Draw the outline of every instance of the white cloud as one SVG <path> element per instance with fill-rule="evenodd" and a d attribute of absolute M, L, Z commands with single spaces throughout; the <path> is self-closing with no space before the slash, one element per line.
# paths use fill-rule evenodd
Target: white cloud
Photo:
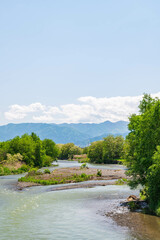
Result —
<path fill-rule="evenodd" d="M 28 113 L 32 113 L 40 111 L 43 111 L 45 108 L 45 106 L 40 103 L 35 103 L 31 104 L 26 106 L 27 105 L 20 105 L 16 104 L 11 106 L 10 107 L 8 112 L 5 112 L 5 118 L 9 120 L 20 119 L 24 119 L 27 115 Z"/>
<path fill-rule="evenodd" d="M 14 105 L 10 106 L 9 111 L 5 112 L 5 118 L 10 121 L 16 121 L 20 122 L 25 121 L 36 122 L 61 123 L 65 122 L 68 123 L 80 123 L 78 122 L 87 123 L 99 123 L 108 120 L 113 122 L 123 120 L 127 121 L 130 114 L 138 112 L 138 108 L 139 102 L 142 98 L 142 94 L 141 96 L 137 96 L 115 97 L 108 98 L 106 97 L 102 98 L 98 98 L 90 96 L 85 97 L 81 97 L 78 99 L 79 103 L 77 104 L 66 104 L 59 107 L 42 105 L 41 103 L 35 103 L 28 105 Z M 160 92 L 156 94 L 152 94 L 153 97 L 160 97 Z"/>

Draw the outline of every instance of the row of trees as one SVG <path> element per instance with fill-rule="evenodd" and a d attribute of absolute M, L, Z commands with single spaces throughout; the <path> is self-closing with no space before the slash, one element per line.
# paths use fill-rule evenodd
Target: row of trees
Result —
<path fill-rule="evenodd" d="M 123 150 L 124 141 L 123 137 L 119 136 L 116 137 L 112 136 L 105 137 L 103 141 L 98 141 L 93 143 L 87 148 L 83 149 L 77 146 L 72 143 L 62 144 L 55 144 L 52 140 L 48 139 L 41 140 L 35 133 L 30 134 L 32 135 L 25 134 L 21 137 L 16 137 L 11 140 L 4 142 L 0 142 L 0 163 L 3 163 L 5 161 L 12 163 L 16 161 L 22 161 L 30 166 L 37 167 L 49 166 L 54 160 L 58 158 L 63 160 L 64 159 L 73 159 L 73 155 L 79 155 L 83 153 L 87 153 L 87 155 L 91 162 L 100 163 L 115 163 L 117 159 L 121 157 Z"/>
<path fill-rule="evenodd" d="M 5 160 L 8 161 L 12 162 L 13 160 L 15 161 L 19 161 L 20 160 L 24 162 L 28 165 L 30 166 L 37 167 L 49 166 L 51 163 L 53 161 L 58 157 L 59 153 L 58 147 L 56 145 L 52 140 L 48 139 L 40 140 L 40 138 L 34 133 L 30 134 L 32 135 L 25 134 L 21 137 L 16 137 L 11 140 L 5 142 L 1 142 L 0 145 L 0 163 L 4 162 Z"/>
<path fill-rule="evenodd" d="M 123 153 L 124 142 L 125 142 L 124 138 L 122 136 L 118 136 L 114 137 L 113 135 L 106 136 L 103 140 L 94 142 L 88 147 L 86 147 L 83 149 L 74 145 L 73 143 L 69 143 L 65 144 L 62 145 L 58 144 L 59 150 L 59 159 L 73 159 L 74 155 L 88 154 L 87 155 L 87 156 L 90 162 L 99 163 L 117 163 L 117 159 L 118 160 L 122 157 Z"/>

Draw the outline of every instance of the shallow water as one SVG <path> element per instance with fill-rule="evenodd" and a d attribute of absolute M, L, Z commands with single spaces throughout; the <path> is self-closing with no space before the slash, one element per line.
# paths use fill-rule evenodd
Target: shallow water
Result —
<path fill-rule="evenodd" d="M 62 191 L 49 191 L 50 186 L 41 186 L 29 188 L 22 191 L 15 191 L 13 187 L 19 176 L 6 176 L 4 177 L 0 177 L 0 239 L 3 240 L 13 239 L 18 240 L 25 239 L 23 240 L 39 239 L 70 240 L 74 239 L 81 240 L 95 240 L 99 239 L 110 240 L 118 240 L 149 239 L 154 240 L 151 238 L 141 238 L 137 235 L 133 234 L 131 230 L 124 226 L 118 226 L 112 219 L 105 217 L 105 212 L 112 209 L 112 205 L 118 204 L 120 200 L 126 199 L 131 194 L 138 194 L 139 190 L 132 191 L 126 186 L 113 186 L 113 185 L 91 188 L 73 189 Z"/>
<path fill-rule="evenodd" d="M 126 169 L 125 166 L 116 164 L 93 164 L 87 163 L 88 167 L 91 168 L 106 169 L 116 169 L 114 170 L 121 169 Z M 57 163 L 55 161 L 54 164 L 58 164 L 59 166 L 55 168 L 70 167 L 78 167 L 82 165 L 82 163 L 78 163 L 78 161 L 72 161 L 62 160 L 58 160 Z"/>

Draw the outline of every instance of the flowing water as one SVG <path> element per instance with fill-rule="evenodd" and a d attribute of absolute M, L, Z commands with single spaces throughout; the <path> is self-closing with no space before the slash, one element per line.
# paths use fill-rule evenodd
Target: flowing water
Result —
<path fill-rule="evenodd" d="M 141 236 L 137 233 L 133 232 L 129 227 L 118 224 L 110 218 L 106 217 L 105 213 L 113 207 L 118 204 L 120 200 L 126 199 L 131 194 L 138 194 L 139 190 L 132 191 L 126 186 L 115 186 L 111 185 L 92 188 L 73 189 L 61 191 L 50 191 L 51 186 L 39 186 L 26 189 L 22 191 L 16 191 L 14 187 L 17 180 L 20 176 L 7 176 L 3 177 L 0 177 L 0 240 L 37 240 L 41 239 L 46 240 L 84 240 L 95 240 L 99 239 L 106 240 L 137 240 L 141 239 L 146 240 L 156 240 L 160 239 L 160 234 L 158 239 L 151 235 Z M 59 161 L 59 167 L 78 165 L 76 162 L 66 162 Z M 112 168 L 116 169 L 121 167 L 114 165 L 97 166 L 100 168 Z M 159 218 L 153 217 L 151 221 L 155 228 L 154 222 L 160 226 L 160 222 Z M 91 165 L 90 167 L 95 167 L 95 165 Z M 143 222 L 143 217 L 141 221 Z"/>

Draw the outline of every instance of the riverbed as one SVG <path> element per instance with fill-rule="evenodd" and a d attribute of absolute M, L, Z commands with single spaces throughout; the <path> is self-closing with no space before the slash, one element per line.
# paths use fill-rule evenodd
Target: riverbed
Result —
<path fill-rule="evenodd" d="M 117 186 L 115 185 L 99 186 L 92 188 L 86 188 L 72 189 L 60 191 L 51 191 L 51 186 L 38 186 L 24 189 L 23 191 L 17 191 L 15 187 L 14 187 L 19 176 L 5 176 L 0 178 L 0 239 L 3 240 L 29 240 L 33 239 L 37 240 L 41 239 L 48 240 L 70 240 L 74 239 L 79 240 L 95 240 L 99 239 L 110 240 L 141 240 L 156 240 L 160 239 L 160 234 L 158 238 L 151 234 L 147 235 L 141 234 L 132 230 L 130 226 L 125 225 L 125 223 L 121 224 L 115 219 L 106 216 L 106 213 L 113 210 L 118 204 L 132 194 L 138 195 L 140 190 L 130 190 L 128 186 Z M 158 218 L 145 215 L 148 220 L 148 226 L 155 226 L 154 221 L 156 226 L 160 226 L 160 219 Z M 59 161 L 59 167 L 70 167 L 77 166 L 80 164 L 76 162 Z M 92 165 L 89 167 L 116 169 L 123 168 L 123 166 L 111 165 L 96 166 Z M 143 225 L 143 219 L 141 224 Z"/>

